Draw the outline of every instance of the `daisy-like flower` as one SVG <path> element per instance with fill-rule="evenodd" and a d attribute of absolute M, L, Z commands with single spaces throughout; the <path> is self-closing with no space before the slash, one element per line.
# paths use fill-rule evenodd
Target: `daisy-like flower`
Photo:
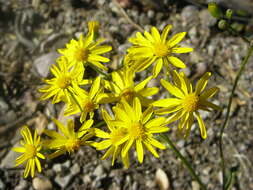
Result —
<path fill-rule="evenodd" d="M 102 110 L 102 114 L 104 121 L 105 121 L 110 132 L 108 133 L 96 128 L 95 130 L 95 134 L 97 137 L 107 139 L 98 143 L 96 142 L 93 143 L 94 148 L 95 146 L 97 150 L 103 150 L 107 148 L 109 148 L 108 149 L 102 157 L 101 159 L 103 160 L 108 158 L 108 157 L 112 156 L 112 165 L 114 165 L 115 161 L 116 158 L 121 156 L 120 154 L 123 147 L 123 144 L 119 145 L 117 143 L 123 138 L 127 135 L 127 129 L 121 127 L 117 127 L 112 125 L 111 122 L 113 120 L 111 116 L 103 109 Z M 128 153 L 126 156 L 122 158 L 122 160 L 124 164 L 128 169 L 129 165 L 129 160 Z"/>
<path fill-rule="evenodd" d="M 134 97 L 138 97 L 140 99 L 141 103 L 144 106 L 148 106 L 151 102 L 152 104 L 153 100 L 146 98 L 148 97 L 156 94 L 160 90 L 156 87 L 145 87 L 152 78 L 152 76 L 149 77 L 139 83 L 135 85 L 134 80 L 135 74 L 132 70 L 127 67 L 124 67 L 123 69 L 116 71 L 112 73 L 112 80 L 110 81 L 103 80 L 105 89 L 106 89 L 112 92 L 110 93 L 104 94 L 104 98 L 103 100 L 108 103 L 115 102 L 117 102 L 123 99 L 123 98 L 132 105 Z"/>
<path fill-rule="evenodd" d="M 47 85 L 39 89 L 39 92 L 42 92 L 43 94 L 40 98 L 41 100 L 45 100 L 50 98 L 53 97 L 52 102 L 54 104 L 63 101 L 69 102 L 71 97 L 73 93 L 74 95 L 76 90 L 80 90 L 82 89 L 78 86 L 81 85 L 85 85 L 90 83 L 92 81 L 83 79 L 84 71 L 83 67 L 77 65 L 73 67 L 69 65 L 67 59 L 64 57 L 60 57 L 62 58 L 57 60 L 58 66 L 58 68 L 56 65 L 52 65 L 51 69 L 50 69 L 52 74 L 54 75 L 54 78 L 50 79 L 45 79 L 44 82 L 48 84 Z"/>
<path fill-rule="evenodd" d="M 75 65 L 78 64 L 82 64 L 80 65 L 86 66 L 88 65 L 92 67 L 94 66 L 102 70 L 108 71 L 107 70 L 109 69 L 100 62 L 107 62 L 111 61 L 107 58 L 100 55 L 101 54 L 108 52 L 112 49 L 111 46 L 106 45 L 102 45 L 100 46 L 98 45 L 104 41 L 104 39 L 98 39 L 98 41 L 94 42 L 94 32 L 89 32 L 85 38 L 82 34 L 80 36 L 78 41 L 73 39 L 67 44 L 65 49 L 59 49 L 58 52 L 65 56 L 68 60 L 71 63 Z"/>
<path fill-rule="evenodd" d="M 62 123 L 55 119 L 53 119 L 53 121 L 57 126 L 60 131 L 60 133 L 59 133 L 55 131 L 48 130 L 44 130 L 44 132 L 47 136 L 51 137 L 51 139 L 43 141 L 43 145 L 48 148 L 56 151 L 48 156 L 48 157 L 52 159 L 66 153 L 66 152 L 71 153 L 75 151 L 79 150 L 80 146 L 84 145 L 88 145 L 92 142 L 86 140 L 90 139 L 93 135 L 94 137 L 94 133 L 92 129 L 90 129 L 93 123 L 93 120 L 88 120 L 85 122 L 83 124 L 77 132 L 75 132 L 74 125 L 74 121 L 72 120 L 68 120 L 67 126 L 64 126 Z"/>
<path fill-rule="evenodd" d="M 79 113 L 81 112 L 80 121 L 81 122 L 85 121 L 88 113 L 91 119 L 94 115 L 94 111 L 99 108 L 99 105 L 101 102 L 102 95 L 103 89 L 100 84 L 101 83 L 101 79 L 102 78 L 98 77 L 93 81 L 93 83 L 88 94 L 85 90 L 79 90 L 73 99 L 72 97 L 70 101 L 71 102 L 69 102 L 65 111 L 64 115 L 67 116 Z"/>
<path fill-rule="evenodd" d="M 156 157 L 160 157 L 154 148 L 165 149 L 165 146 L 154 138 L 154 133 L 161 133 L 166 132 L 170 129 L 164 126 L 165 117 L 162 117 L 151 119 L 153 112 L 152 107 L 148 107 L 142 114 L 142 107 L 140 102 L 138 98 L 134 98 L 133 105 L 134 106 L 130 106 L 124 99 L 120 104 L 113 108 L 115 119 L 110 121 L 109 128 L 110 126 L 110 134 L 104 133 L 106 134 L 98 133 L 101 138 L 106 138 L 106 140 L 102 141 L 100 145 L 96 145 L 98 149 L 104 149 L 109 148 L 105 155 L 105 158 L 109 153 L 114 155 L 113 161 L 120 151 L 123 160 L 126 166 L 129 166 L 128 159 L 128 153 L 131 147 L 135 145 L 137 154 L 138 160 L 141 164 L 143 162 L 144 154 L 144 147 L 152 153 Z"/>
<path fill-rule="evenodd" d="M 30 172 L 31 177 L 34 177 L 36 166 L 38 170 L 38 172 L 41 172 L 42 170 L 39 158 L 41 159 L 45 159 L 44 155 L 40 153 L 41 147 L 42 147 L 40 143 L 40 137 L 35 130 L 33 138 L 28 126 L 24 126 L 21 130 L 21 134 L 24 140 L 25 141 L 21 140 L 20 143 L 23 146 L 21 147 L 15 147 L 11 149 L 16 152 L 23 153 L 22 155 L 17 158 L 15 162 L 16 162 L 15 166 L 17 166 L 25 162 L 26 162 L 26 165 L 24 173 L 24 178 L 27 178 Z"/>
<path fill-rule="evenodd" d="M 129 56 L 134 60 L 133 64 L 133 68 L 138 72 L 142 71 L 148 67 L 155 62 L 153 69 L 153 76 L 156 77 L 161 70 L 163 65 L 169 70 L 169 62 L 176 67 L 181 68 L 185 68 L 186 66 L 181 60 L 174 56 L 174 54 L 183 53 L 187 53 L 193 51 L 193 49 L 188 47 L 181 47 L 178 43 L 182 41 L 187 32 L 182 32 L 174 35 L 171 39 L 167 40 L 168 33 L 172 27 L 171 25 L 167 25 L 163 31 L 161 35 L 155 26 L 151 28 L 151 33 L 145 31 L 144 36 L 139 32 L 136 33 L 136 37 L 130 38 L 129 37 L 129 41 L 134 45 L 128 49 Z"/>
<path fill-rule="evenodd" d="M 161 83 L 166 90 L 177 98 L 172 98 L 162 99 L 157 101 L 153 103 L 154 106 L 161 107 L 154 113 L 161 115 L 176 112 L 166 120 L 166 124 L 172 123 L 177 120 L 180 120 L 178 127 L 179 131 L 186 137 L 188 136 L 191 130 L 191 126 L 193 125 L 194 120 L 194 116 L 196 117 L 199 125 L 201 136 L 204 140 L 207 137 L 205 125 L 200 115 L 199 110 L 212 111 L 209 109 L 221 110 L 220 107 L 207 100 L 214 96 L 219 90 L 216 86 L 207 90 L 204 90 L 206 86 L 211 75 L 210 72 L 205 73 L 202 77 L 198 82 L 196 86 L 195 90 L 193 90 L 192 85 L 182 71 L 180 74 L 173 70 L 173 77 L 174 85 L 168 82 L 161 78 Z"/>

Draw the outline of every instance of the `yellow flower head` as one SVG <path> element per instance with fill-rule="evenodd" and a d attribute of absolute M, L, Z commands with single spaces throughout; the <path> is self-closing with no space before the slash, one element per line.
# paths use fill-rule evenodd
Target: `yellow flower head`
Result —
<path fill-rule="evenodd" d="M 102 89 L 100 83 L 102 78 L 98 77 L 93 81 L 93 83 L 88 94 L 85 90 L 79 90 L 75 96 L 75 98 L 71 98 L 66 110 L 65 111 L 65 116 L 67 116 L 79 113 L 81 112 L 80 121 L 82 122 L 86 119 L 88 113 L 91 119 L 94 115 L 94 111 L 99 108 L 100 101 L 102 97 L 102 95 L 103 87 Z"/>
<path fill-rule="evenodd" d="M 49 99 L 49 98 L 53 97 L 52 103 L 54 104 L 59 102 L 62 101 L 69 101 L 71 96 L 71 93 L 75 93 L 76 90 L 80 89 L 78 85 L 83 85 L 88 84 L 91 82 L 89 80 L 85 80 L 83 79 L 84 71 L 83 67 L 77 65 L 73 67 L 71 67 L 68 63 L 67 59 L 63 57 L 61 57 L 61 58 L 57 60 L 58 66 L 58 68 L 56 65 L 52 65 L 51 69 L 50 69 L 55 78 L 50 79 L 45 79 L 44 82 L 48 84 L 46 86 L 39 89 L 40 92 L 44 93 L 41 97 L 40 99 L 43 100 Z"/>
<path fill-rule="evenodd" d="M 111 61 L 107 58 L 100 55 L 101 54 L 108 52 L 112 49 L 111 46 L 104 45 L 100 46 L 98 45 L 104 41 L 104 39 L 99 39 L 99 40 L 95 42 L 93 41 L 94 37 L 94 32 L 89 32 L 85 38 L 81 34 L 78 41 L 73 39 L 67 44 L 65 49 L 59 49 L 58 52 L 65 56 L 68 60 L 71 63 L 75 65 L 76 64 L 80 64 L 86 66 L 88 65 L 92 67 L 94 66 L 106 71 L 109 69 L 100 62 L 107 62 Z"/>
<path fill-rule="evenodd" d="M 16 159 L 16 163 L 15 166 L 17 166 L 23 163 L 24 162 L 26 162 L 26 165 L 24 173 L 24 178 L 27 178 L 30 172 L 31 177 L 34 177 L 35 171 L 36 166 L 38 170 L 38 172 L 41 172 L 42 168 L 40 163 L 39 158 L 44 159 L 45 159 L 44 155 L 40 153 L 41 147 L 40 140 L 40 136 L 38 136 L 36 130 L 35 130 L 33 138 L 28 126 L 24 126 L 21 130 L 21 134 L 24 140 L 23 142 L 21 139 L 20 144 L 23 146 L 21 147 L 15 147 L 11 149 L 16 152 L 23 153 L 23 154 Z"/>
<path fill-rule="evenodd" d="M 128 154 L 131 147 L 135 145 L 137 154 L 138 160 L 141 164 L 143 162 L 144 154 L 144 147 L 152 153 L 155 157 L 159 157 L 156 151 L 153 146 L 161 149 L 165 149 L 165 146 L 156 140 L 153 135 L 155 133 L 161 133 L 165 132 L 169 130 L 169 128 L 164 126 L 165 119 L 166 118 L 162 117 L 151 119 L 153 112 L 152 107 L 148 107 L 143 113 L 142 111 L 142 107 L 140 102 L 138 98 L 134 98 L 133 105 L 134 106 L 130 106 L 127 102 L 123 100 L 122 103 L 113 108 L 115 119 L 108 122 L 108 119 L 104 117 L 107 122 L 110 133 L 99 132 L 95 131 L 96 135 L 102 138 L 106 138 L 106 140 L 96 144 L 97 149 L 101 150 L 104 149 L 109 148 L 103 157 L 108 157 L 107 155 L 113 154 L 113 161 L 120 154 L 126 167 L 129 167 Z"/>
<path fill-rule="evenodd" d="M 123 138 L 127 135 L 127 130 L 124 128 L 118 127 L 111 125 L 112 118 L 111 117 L 103 108 L 102 110 L 102 114 L 104 121 L 105 121 L 110 132 L 108 133 L 96 128 L 95 131 L 95 135 L 100 138 L 104 138 L 107 139 L 103 141 L 98 143 L 93 143 L 93 146 L 96 147 L 97 150 L 102 150 L 108 148 L 110 145 L 110 147 L 101 158 L 102 160 L 106 159 L 111 156 L 112 156 L 112 165 L 114 165 L 115 161 L 116 158 L 120 156 L 121 156 L 120 153 L 123 147 L 123 145 L 118 145 L 117 143 Z M 126 167 L 129 167 L 129 161 L 128 153 L 122 160 Z"/>
<path fill-rule="evenodd" d="M 192 86 L 188 79 L 182 71 L 179 75 L 176 71 L 173 71 L 173 77 L 174 85 L 162 79 L 161 78 L 161 83 L 166 90 L 177 98 L 172 98 L 162 99 L 157 101 L 152 104 L 158 107 L 163 107 L 156 111 L 156 114 L 162 115 L 171 113 L 176 112 L 176 113 L 169 117 L 166 121 L 167 125 L 168 124 L 177 120 L 180 120 L 178 127 L 179 130 L 186 138 L 189 134 L 194 121 L 194 116 L 196 117 L 200 128 L 201 137 L 204 139 L 207 137 L 205 124 L 202 119 L 198 110 L 210 111 L 210 108 L 218 110 L 222 109 L 220 107 L 208 101 L 208 99 L 214 96 L 219 90 L 216 86 L 207 90 L 203 90 L 206 86 L 211 75 L 208 71 L 198 82 L 194 91 L 193 92 Z"/>
<path fill-rule="evenodd" d="M 136 37 L 128 39 L 132 44 L 133 42 L 133 46 L 128 49 L 129 56 L 134 60 L 137 60 L 132 65 L 134 69 L 138 72 L 142 71 L 148 67 L 153 63 L 156 62 L 153 68 L 153 76 L 156 77 L 161 70 L 163 65 L 169 70 L 169 62 L 176 67 L 181 68 L 186 68 L 185 64 L 179 59 L 172 54 L 177 53 L 187 53 L 193 51 L 193 49 L 188 47 L 181 47 L 178 43 L 182 41 L 187 32 L 182 32 L 174 35 L 171 39 L 167 40 L 167 36 L 172 26 L 168 24 L 163 31 L 161 35 L 155 26 L 151 28 L 151 33 L 145 31 L 144 36 L 139 32 L 136 33 Z"/>
<path fill-rule="evenodd" d="M 109 81 L 104 80 L 104 87 L 108 90 L 112 92 L 113 93 L 110 93 L 104 94 L 104 99 L 103 99 L 106 103 L 113 102 L 117 102 L 123 99 L 124 99 L 129 103 L 132 105 L 134 97 L 138 97 L 140 99 L 141 103 L 143 106 L 147 106 L 154 101 L 151 101 L 153 100 L 146 98 L 157 93 L 158 93 L 159 89 L 156 87 L 145 87 L 152 78 L 152 76 L 149 77 L 136 85 L 134 84 L 134 80 L 135 74 L 132 70 L 126 67 L 123 68 L 123 69 L 116 71 L 112 73 L 112 79 L 113 80 Z"/>
<path fill-rule="evenodd" d="M 79 150 L 80 146 L 89 144 L 91 142 L 86 141 L 94 135 L 91 129 L 89 128 L 93 125 L 93 120 L 87 120 L 80 128 L 77 132 L 75 132 L 74 127 L 74 121 L 72 120 L 68 120 L 67 126 L 64 126 L 62 123 L 55 119 L 53 119 L 53 121 L 57 126 L 61 133 L 58 133 L 55 131 L 46 130 L 44 131 L 46 135 L 52 138 L 53 139 L 45 140 L 43 141 L 43 145 L 48 148 L 52 150 L 56 150 L 55 152 L 49 155 L 49 158 L 54 158 L 67 152 L 69 153 L 73 153 L 75 151 Z"/>

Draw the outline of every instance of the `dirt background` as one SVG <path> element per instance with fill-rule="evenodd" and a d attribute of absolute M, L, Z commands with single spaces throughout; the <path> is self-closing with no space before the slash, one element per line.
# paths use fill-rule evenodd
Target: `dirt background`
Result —
<path fill-rule="evenodd" d="M 55 117 L 62 119 L 62 104 L 54 106 L 48 101 L 40 102 L 38 90 L 42 83 L 41 79 L 49 76 L 49 68 L 57 56 L 56 50 L 63 47 L 66 42 L 83 32 L 87 32 L 87 21 L 92 20 L 98 20 L 101 24 L 100 34 L 113 46 L 113 52 L 109 54 L 110 59 L 109 68 L 115 69 L 130 45 L 127 40 L 129 36 L 133 36 L 140 26 L 148 30 L 152 25 L 161 29 L 168 24 L 174 25 L 169 35 L 184 31 L 188 32 L 183 43 L 194 48 L 194 52 L 179 56 L 189 67 L 183 70 L 191 80 L 196 81 L 204 72 L 209 71 L 213 73 L 209 86 L 216 85 L 221 89 L 214 102 L 224 108 L 226 107 L 233 80 L 247 49 L 247 45 L 239 37 L 231 35 L 218 29 L 216 20 L 210 16 L 206 8 L 206 1 L 192 0 L 185 1 L 175 0 L 145 0 L 141 1 L 133 0 L 119 0 L 115 1 L 103 0 L 49 0 L 0 0 L 0 129 L 0 189 L 45 189 L 130 190 L 145 190 L 164 189 L 159 184 L 168 185 L 168 190 L 198 190 L 199 186 L 193 179 L 171 150 L 159 151 L 160 158 L 156 159 L 151 154 L 147 153 L 143 164 L 138 164 L 134 154 L 131 160 L 131 165 L 130 169 L 124 169 L 122 163 L 118 162 L 112 168 L 110 160 L 102 161 L 98 158 L 103 154 L 89 147 L 84 147 L 74 155 L 66 155 L 44 163 L 44 170 L 37 178 L 24 180 L 22 176 L 23 168 L 13 168 L 17 154 L 9 150 L 20 140 L 19 128 L 26 123 L 41 131 L 45 128 L 54 128 L 50 118 Z M 248 190 L 253 189 L 252 169 L 253 161 L 252 95 L 253 57 L 249 63 L 236 91 L 232 106 L 231 119 L 225 132 L 224 141 L 226 162 L 229 168 L 237 169 L 233 190 Z M 207 125 L 208 138 L 204 141 L 200 138 L 198 126 L 194 124 L 190 137 L 186 140 L 182 139 L 176 135 L 176 125 L 170 125 L 171 129 L 168 134 L 182 153 L 190 161 L 210 190 L 221 190 L 222 175 L 219 165 L 218 135 L 225 116 L 225 108 L 223 112 L 201 113 Z M 252 0 L 244 0 L 240 2 L 241 8 L 232 21 L 235 28 L 252 40 L 253 22 L 247 5 L 252 5 Z M 223 8 L 226 9 L 227 1 L 223 1 Z M 151 85 L 159 85 L 158 81 L 153 81 Z M 162 89 L 160 97 L 164 96 Z M 140 75 L 140 80 L 145 76 Z"/>

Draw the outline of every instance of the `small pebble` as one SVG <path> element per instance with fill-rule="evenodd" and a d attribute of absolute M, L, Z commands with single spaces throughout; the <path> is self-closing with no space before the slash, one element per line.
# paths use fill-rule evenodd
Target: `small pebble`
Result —
<path fill-rule="evenodd" d="M 51 190 L 53 188 L 52 185 L 52 184 L 49 179 L 45 178 L 43 178 L 35 177 L 32 182 L 33 186 L 35 190 Z"/>

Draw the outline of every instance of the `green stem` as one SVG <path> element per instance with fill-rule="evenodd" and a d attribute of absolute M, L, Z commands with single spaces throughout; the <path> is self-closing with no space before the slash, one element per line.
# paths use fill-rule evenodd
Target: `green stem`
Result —
<path fill-rule="evenodd" d="M 74 92 L 72 92 L 69 90 L 68 90 L 71 95 L 71 96 L 74 100 L 78 106 L 81 112 L 83 112 L 82 106 L 81 106 L 73 93 Z"/>
<path fill-rule="evenodd" d="M 104 121 L 102 121 L 100 122 L 95 125 L 94 124 L 94 128 L 97 128 L 107 123 Z"/>
<path fill-rule="evenodd" d="M 231 109 L 231 106 L 235 91 L 236 88 L 239 80 L 251 55 L 252 55 L 253 50 L 253 46 L 252 44 L 248 50 L 246 57 L 244 58 L 242 62 L 239 70 L 236 76 L 231 93 L 229 99 L 229 101 L 225 118 L 225 120 L 222 126 L 219 137 L 219 147 L 220 151 L 221 163 L 223 178 L 223 189 L 225 190 L 226 188 L 226 177 L 225 173 L 226 171 L 226 167 L 224 159 L 223 148 L 222 140 L 224 131 L 228 121 Z"/>
<path fill-rule="evenodd" d="M 90 67 L 98 73 L 104 76 L 106 79 L 110 79 L 110 75 L 106 73 L 105 73 L 98 69 L 94 66 L 90 64 L 89 65 Z"/>
<path fill-rule="evenodd" d="M 186 159 L 179 151 L 168 137 L 169 136 L 163 135 L 165 134 L 160 134 L 160 137 L 169 144 L 170 147 L 179 158 L 187 169 L 188 169 L 193 178 L 198 182 L 201 187 L 201 189 L 206 190 L 207 190 L 206 186 L 204 184 L 201 180 L 199 176 L 197 175 L 195 171 L 192 167 L 191 165 Z"/>

